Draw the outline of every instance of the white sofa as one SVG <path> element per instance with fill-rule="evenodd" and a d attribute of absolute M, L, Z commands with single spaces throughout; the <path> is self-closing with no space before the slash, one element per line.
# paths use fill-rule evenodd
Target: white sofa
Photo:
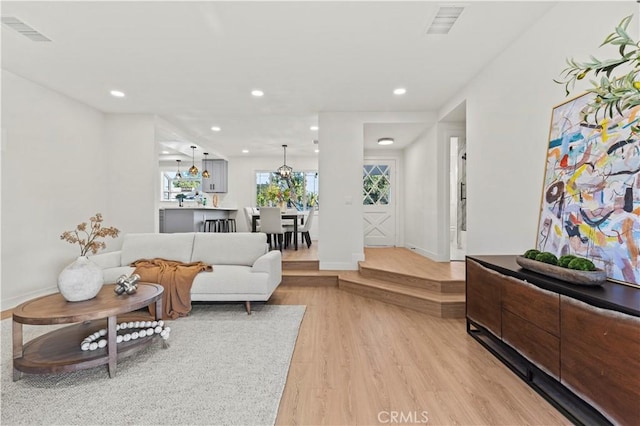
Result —
<path fill-rule="evenodd" d="M 194 280 L 191 292 L 192 301 L 244 301 L 247 313 L 251 313 L 250 301 L 267 301 L 282 279 L 281 253 L 277 251 L 270 251 L 266 242 L 266 234 L 260 233 L 146 233 L 125 235 L 121 250 L 91 256 L 91 260 L 103 269 L 103 283 L 113 283 L 121 274 L 132 274 L 135 268 L 128 265 L 137 260 L 157 258 L 179 261 L 186 263 L 200 261 L 213 266 L 213 272 L 200 272 Z"/>

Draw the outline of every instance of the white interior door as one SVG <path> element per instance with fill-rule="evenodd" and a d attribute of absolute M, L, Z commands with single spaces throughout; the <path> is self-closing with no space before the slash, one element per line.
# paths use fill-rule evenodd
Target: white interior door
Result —
<path fill-rule="evenodd" d="M 363 208 L 364 230 L 364 246 L 396 246 L 396 217 L 395 160 L 384 160 L 370 161 L 366 160 L 363 169 Z"/>

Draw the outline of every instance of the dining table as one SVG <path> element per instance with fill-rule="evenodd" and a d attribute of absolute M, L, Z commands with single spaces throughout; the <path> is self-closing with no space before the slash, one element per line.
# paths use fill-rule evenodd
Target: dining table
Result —
<path fill-rule="evenodd" d="M 293 220 L 294 233 L 293 237 L 294 245 L 295 250 L 298 250 L 298 223 L 303 224 L 304 220 L 305 213 L 299 211 L 297 212 L 282 212 L 281 218 L 285 220 L 289 219 Z M 260 217 L 260 213 L 253 213 L 252 216 L 252 232 L 257 232 L 257 222 Z"/>

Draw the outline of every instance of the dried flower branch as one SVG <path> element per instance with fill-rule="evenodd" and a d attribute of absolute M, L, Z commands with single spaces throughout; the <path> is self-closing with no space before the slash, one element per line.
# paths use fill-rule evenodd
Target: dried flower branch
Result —
<path fill-rule="evenodd" d="M 80 223 L 74 231 L 65 231 L 60 237 L 61 240 L 65 240 L 70 243 L 75 244 L 79 244 L 81 251 L 80 256 L 86 256 L 90 250 L 92 254 L 96 254 L 101 249 L 106 248 L 106 244 L 102 241 L 97 241 L 98 238 L 103 238 L 109 236 L 113 238 L 117 237 L 120 231 L 114 227 L 102 227 L 103 219 L 101 213 L 97 213 L 96 215 L 90 218 L 89 230 L 87 227 L 89 225 L 85 222 Z"/>
<path fill-rule="evenodd" d="M 602 120 L 608 116 L 612 119 L 615 113 L 622 115 L 626 111 L 640 105 L 640 83 L 639 79 L 640 67 L 640 43 L 632 39 L 626 31 L 633 15 L 626 17 L 619 23 L 614 32 L 606 37 L 601 46 L 608 45 L 618 46 L 619 57 L 605 60 L 600 60 L 592 56 L 589 61 L 578 62 L 573 59 L 567 59 L 568 67 L 562 71 L 561 76 L 564 80 L 553 80 L 559 84 L 564 84 L 567 97 L 575 85 L 576 81 L 581 80 L 591 73 L 596 77 L 601 76 L 599 81 L 591 80 L 592 86 L 586 91 L 595 94 L 595 99 L 587 105 L 582 112 L 586 122 L 590 115 L 598 123 L 598 113 L 602 113 Z M 630 71 L 619 77 L 612 77 L 613 70 L 623 65 L 630 67 Z M 632 126 L 632 132 L 640 132 L 640 126 L 636 125 Z"/>

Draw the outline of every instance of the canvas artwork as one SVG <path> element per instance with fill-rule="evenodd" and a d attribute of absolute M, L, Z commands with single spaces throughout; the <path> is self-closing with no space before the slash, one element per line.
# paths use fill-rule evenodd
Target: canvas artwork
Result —
<path fill-rule="evenodd" d="M 553 108 L 536 245 L 538 250 L 551 252 L 557 255 L 573 254 L 591 259 L 597 267 L 605 270 L 609 279 L 640 286 L 639 254 L 640 238 L 640 148 L 637 135 L 631 133 L 631 127 L 638 119 L 640 107 L 601 121 L 596 126 L 593 119 L 584 120 L 582 109 L 593 95 L 586 94 Z"/>

